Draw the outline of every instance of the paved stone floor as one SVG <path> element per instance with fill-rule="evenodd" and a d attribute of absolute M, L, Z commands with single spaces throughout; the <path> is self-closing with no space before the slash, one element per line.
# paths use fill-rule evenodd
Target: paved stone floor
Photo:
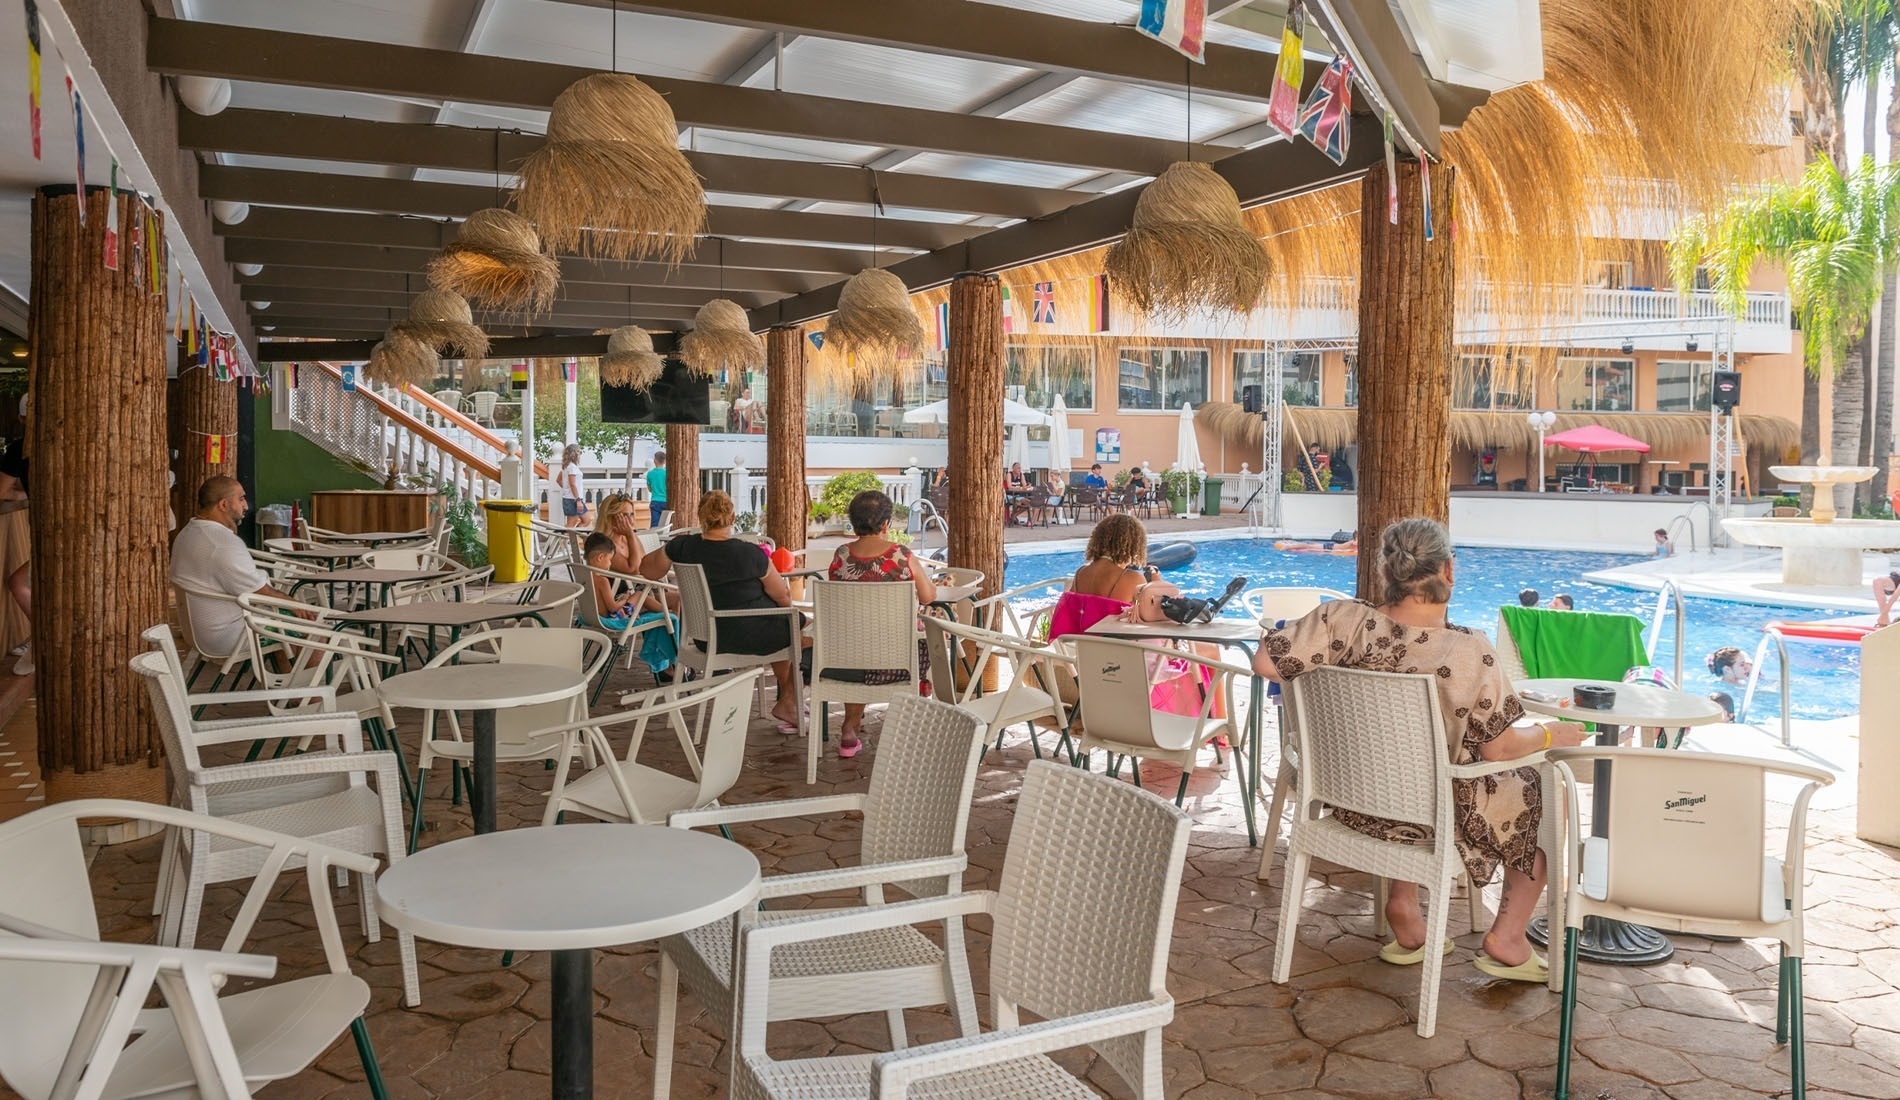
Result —
<path fill-rule="evenodd" d="M 1468 931 L 1461 901 L 1450 916 L 1458 947 L 1446 963 L 1435 1038 L 1422 1041 L 1413 1030 L 1419 972 L 1377 961 L 1368 877 L 1338 871 L 1310 885 L 1289 986 L 1268 982 L 1278 917 L 1279 881 L 1257 883 L 1232 774 L 1206 767 L 1193 779 L 1188 805 L 1197 821 L 1174 930 L 1169 987 L 1179 1007 L 1166 1033 L 1167 1094 L 1201 1100 L 1262 1096 L 1515 1098 L 1548 1096 L 1553 1080 L 1558 1000 L 1542 987 L 1488 980 L 1469 965 L 1479 938 Z M 1773 1046 L 1775 956 L 1771 945 L 1681 939 L 1673 961 L 1645 969 L 1586 968 L 1582 979 L 1573 1096 L 1590 1100 L 1692 1100 L 1785 1094 L 1788 1057 Z M 529 954 L 504 970 L 497 954 L 419 943 L 424 1004 L 403 1009 L 394 940 L 362 944 L 352 891 L 337 895 L 354 965 L 375 989 L 369 1025 L 394 1098 L 541 1098 L 549 1089 L 548 958 Z M 1852 840 L 1851 820 L 1825 813 L 1816 817 L 1810 865 L 1807 990 L 1811 1097 L 1900 1097 L 1900 890 L 1894 885 L 1897 853 Z M 603 953 L 597 968 L 597 1095 L 609 1099 L 649 1095 L 656 963 L 652 950 L 636 946 Z M 729 803 L 861 789 L 876 761 L 876 710 L 866 752 L 852 761 L 826 756 L 816 789 L 803 785 L 803 744 L 755 721 L 743 776 Z M 1002 865 L 1028 743 L 1016 736 L 984 761 L 969 829 L 972 889 L 991 884 Z M 93 875 L 107 938 L 149 938 L 157 843 L 144 841 L 99 851 Z M 842 817 L 734 830 L 772 873 L 850 863 L 857 848 L 858 822 Z M 313 972 L 322 961 L 301 885 L 271 904 L 249 949 L 278 956 L 281 977 Z M 775 1024 L 770 1045 L 782 1056 L 880 1049 L 886 1038 L 881 1016 Z M 675 1096 L 724 1095 L 721 1030 L 689 1001 L 683 1005 Z M 284 1099 L 366 1096 L 354 1048 L 345 1039 L 308 1071 L 263 1092 Z M 530 764 L 504 769 L 504 826 L 529 827 L 539 820 L 550 773 Z M 444 781 L 428 792 L 426 846 L 468 833 L 466 807 L 450 808 Z M 199 943 L 217 943 L 239 893 L 214 887 Z M 913 1042 L 949 1037 L 948 1018 L 938 1011 L 909 1013 Z M 979 920 L 970 937 L 979 996 L 986 990 L 987 924 Z M 1084 1054 L 1067 1058 L 1108 1096 L 1127 1094 Z M 645 687 L 644 671 L 615 673 L 615 687 Z M 1148 780 L 1172 791 L 1167 767 L 1153 765 Z M 657 738 L 648 761 L 668 765 Z"/>

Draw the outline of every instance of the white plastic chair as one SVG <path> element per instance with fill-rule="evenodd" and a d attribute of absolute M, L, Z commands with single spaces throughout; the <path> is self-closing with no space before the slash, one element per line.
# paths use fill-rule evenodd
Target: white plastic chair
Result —
<path fill-rule="evenodd" d="M 1561 888 L 1565 929 L 1556 1100 L 1568 1097 L 1580 931 L 1587 917 L 1623 920 L 1669 932 L 1775 939 L 1781 947 L 1775 1043 L 1788 1043 L 1794 1100 L 1807 1095 L 1801 963 L 1805 952 L 1804 900 L 1807 807 L 1814 793 L 1835 780 L 1831 773 L 1813 766 L 1749 757 L 1640 748 L 1586 746 L 1551 750 L 1548 754 L 1567 812 L 1569 836 L 1582 838 L 1575 877 L 1552 876 L 1553 893 Z M 1603 837 L 1584 833 L 1575 764 L 1607 761 L 1613 790 L 1606 821 L 1592 822 Z M 1793 795 L 1777 789 L 1774 801 L 1789 806 L 1784 820 L 1770 823 L 1766 811 L 1769 774 L 1805 781 Z M 1771 855 L 1772 833 L 1786 829 L 1782 854 Z"/>
<path fill-rule="evenodd" d="M 398 571 L 421 571 L 427 569 L 449 569 L 460 570 L 460 564 L 439 553 L 429 544 L 405 547 L 391 546 L 365 552 L 361 558 L 364 568 Z"/>
<path fill-rule="evenodd" d="M 524 606 L 536 606 L 538 615 L 547 627 L 560 628 L 574 625 L 577 615 L 577 602 L 586 589 L 577 582 L 549 579 L 531 580 L 517 586 L 472 597 L 471 602 L 492 603 L 512 603 Z"/>
<path fill-rule="evenodd" d="M 1026 724 L 1029 741 L 1037 758 L 1043 756 L 1037 736 L 1037 723 L 1047 722 L 1059 735 L 1057 750 L 1067 759 L 1075 757 L 1070 738 L 1070 712 L 1057 685 L 1075 676 L 1073 660 L 1063 651 L 985 629 L 931 617 L 924 620 L 933 695 L 971 712 L 993 732 L 999 751 L 1006 728 L 1019 722 Z M 985 695 L 981 683 L 992 666 L 998 689 Z"/>
<path fill-rule="evenodd" d="M 1444 942 L 1453 883 L 1464 870 L 1456 839 L 1452 782 L 1539 765 L 1548 807 L 1554 805 L 1542 753 L 1513 760 L 1451 765 L 1434 676 L 1322 667 L 1307 671 L 1285 685 L 1300 760 L 1272 981 L 1287 983 L 1311 859 L 1317 858 L 1380 877 L 1418 883 L 1430 892 L 1425 945 Z M 1345 826 L 1325 810 L 1334 807 L 1432 829 L 1430 844 L 1378 839 Z M 1426 1038 L 1433 1036 L 1443 955 L 1426 949 L 1422 965 L 1417 1033 Z M 1540 824 L 1540 847 L 1549 853 L 1553 877 L 1562 858 L 1554 837 L 1554 814 L 1546 811 Z"/>
<path fill-rule="evenodd" d="M 205 667 L 214 667 L 216 671 L 211 690 L 215 692 L 222 686 L 226 677 L 236 674 L 238 683 L 251 664 L 252 648 L 248 638 L 241 634 L 236 642 L 227 649 L 212 644 L 200 635 L 195 626 L 192 605 L 194 599 L 240 607 L 238 598 L 223 592 L 173 580 L 172 584 L 180 631 L 186 646 L 185 668 L 189 669 L 187 683 L 194 683 Z"/>
<path fill-rule="evenodd" d="M 960 893 L 966 865 L 965 834 L 984 731 L 973 715 L 945 703 L 904 695 L 891 701 L 868 792 L 678 812 L 669 819 L 674 828 L 717 827 L 855 811 L 864 815 L 858 866 L 767 876 L 761 899 L 801 897 L 844 889 L 861 890 L 865 905 L 883 904 L 886 884 L 911 898 Z M 902 1009 L 948 1003 L 963 1035 L 976 1035 L 977 1021 L 960 918 L 945 921 L 943 948 L 908 926 L 827 941 L 822 951 L 787 952 L 773 972 L 774 991 L 767 1015 L 775 1020 L 882 1010 L 887 1013 L 894 1049 L 906 1045 Z M 680 982 L 732 1032 L 732 924 L 722 920 L 662 941 L 654 1096 L 668 1096 Z M 805 910 L 793 909 L 764 914 L 764 918 L 796 916 Z"/>
<path fill-rule="evenodd" d="M 480 653 L 494 663 L 545 665 L 573 669 L 591 679 L 608 662 L 609 640 L 594 631 L 568 627 L 541 628 L 529 626 L 496 629 L 468 635 L 438 652 L 425 669 L 463 662 L 470 653 Z M 498 764 L 535 760 L 556 761 L 558 753 L 571 746 L 561 733 L 540 733 L 586 720 L 588 703 L 579 694 L 566 700 L 499 710 L 496 714 L 496 760 Z M 459 768 L 474 758 L 474 742 L 464 740 L 456 713 L 424 710 L 421 722 L 422 733 L 414 782 L 415 806 L 407 850 L 413 852 L 420 838 L 425 779 L 439 757 Z M 460 801 L 460 780 L 452 780 L 453 800 Z M 591 743 L 580 745 L 592 768 Z"/>
<path fill-rule="evenodd" d="M 675 563 L 673 568 L 680 596 L 680 629 L 677 646 L 679 665 L 703 676 L 714 676 L 730 671 L 767 666 L 780 660 L 799 664 L 802 654 L 802 624 L 800 612 L 793 608 L 715 610 L 703 568 L 697 564 Z M 770 654 L 758 655 L 721 652 L 718 645 L 718 627 L 720 623 L 746 618 L 768 619 L 774 616 L 784 618 L 788 626 L 789 641 L 786 647 Z M 796 674 L 791 677 L 801 733 L 805 731 L 802 677 Z M 761 701 L 764 680 L 759 679 Z"/>
<path fill-rule="evenodd" d="M 367 874 L 377 866 L 373 858 L 250 825 L 140 802 L 93 799 L 54 804 L 0 825 L 0 990 L 0 1078 L 27 1100 L 75 1097 L 249 1097 L 255 1088 L 299 1073 L 322 1055 L 345 1030 L 353 1032 L 372 1096 L 379 1100 L 386 1094 L 362 1016 L 371 988 L 349 970 L 326 881 L 332 869 Z M 231 931 L 219 951 L 102 941 L 79 822 L 91 818 L 129 819 L 215 837 L 220 848 L 249 847 L 260 871 L 236 913 Z M 218 996 L 230 979 L 262 980 L 274 976 L 277 959 L 240 952 L 283 869 L 301 861 L 329 973 Z M 166 1007 L 147 1011 L 143 1005 L 155 990 Z"/>
<path fill-rule="evenodd" d="M 1162 1098 L 1162 1030 L 1175 1011 L 1166 987 L 1168 951 L 1191 823 L 1178 808 L 1138 789 L 1074 768 L 1038 760 L 1025 775 L 998 889 L 761 922 L 745 930 L 738 1077 L 733 1091 L 736 1097 L 900 1100 L 907 1097 L 1091 1097 L 1097 1093 L 1064 1070 L 1047 1052 L 1088 1045 L 1139 1100 Z M 881 1054 L 776 1060 L 765 1051 L 781 961 L 788 951 L 811 951 L 823 940 L 984 913 L 993 916 L 989 976 L 994 1032 Z M 1040 1018 L 1020 1025 L 1019 1010 Z"/>
<path fill-rule="evenodd" d="M 815 784 L 822 741 L 829 738 L 829 703 L 880 703 L 890 701 L 896 694 L 917 692 L 918 639 L 916 586 L 911 582 L 811 581 L 813 619 L 811 680 L 805 691 L 811 714 L 807 729 L 807 784 Z M 902 671 L 906 684 L 866 684 L 861 673 L 881 670 Z"/>
<path fill-rule="evenodd" d="M 632 705 L 614 714 L 539 731 L 538 736 L 561 735 L 553 788 L 549 794 L 542 824 L 552 825 L 570 810 L 604 821 L 659 824 L 673 812 L 713 805 L 736 781 L 743 763 L 747 728 L 747 699 L 763 669 L 755 669 L 725 677 L 657 690 L 623 700 Z M 678 776 L 635 762 L 648 726 L 658 719 L 673 730 L 687 759 L 692 778 Z M 586 743 L 599 763 L 583 775 L 569 781 L 573 757 Z M 623 757 L 615 754 L 606 734 L 631 726 L 629 743 Z"/>
<path fill-rule="evenodd" d="M 500 395 L 492 391 L 477 391 L 466 396 L 465 401 L 467 414 L 478 423 L 490 427 L 495 427 L 494 411 L 500 400 Z"/>
<path fill-rule="evenodd" d="M 1324 587 L 1259 587 L 1243 591 L 1238 598 L 1240 606 L 1248 617 L 1266 626 L 1278 621 L 1290 621 L 1302 617 L 1325 602 L 1351 599 L 1346 593 Z"/>
<path fill-rule="evenodd" d="M 1068 578 L 1052 578 L 1016 588 L 981 600 L 973 601 L 973 624 L 1018 640 L 1040 641 L 1048 639 L 1048 622 L 1056 602 L 1068 585 Z"/>
<path fill-rule="evenodd" d="M 397 860 L 403 856 L 400 773 L 391 752 L 364 752 L 357 722 L 348 716 L 308 719 L 297 724 L 305 734 L 334 738 L 342 752 L 302 753 L 278 759 L 217 766 L 205 765 L 198 752 L 202 746 L 280 735 L 284 722 L 194 728 L 184 693 L 163 652 L 138 653 L 129 664 L 145 680 L 174 778 L 174 798 L 192 812 L 270 830 L 355 853 Z M 256 877 L 266 868 L 256 847 L 217 843 L 209 832 L 194 830 L 170 838 L 177 846 L 170 864 L 171 878 L 158 885 L 166 900 L 158 941 L 188 947 L 194 946 L 205 887 L 216 883 Z M 373 943 L 381 937 L 373 903 L 374 865 L 358 875 L 359 901 L 365 937 Z M 420 1003 L 413 936 L 398 933 L 407 1004 Z M 309 783 L 311 779 L 339 777 L 343 783 Z"/>
<path fill-rule="evenodd" d="M 1181 806 L 1202 750 L 1218 737 L 1230 736 L 1235 752 L 1244 752 L 1240 736 L 1243 727 L 1234 720 L 1232 676 L 1252 676 L 1251 670 L 1168 647 L 1112 638 L 1075 635 L 1067 639 L 1074 648 L 1081 703 L 1078 713 L 1081 729 L 1076 751 L 1086 769 L 1090 752 L 1099 747 L 1108 753 L 1107 774 L 1116 776 L 1121 756 L 1132 758 L 1133 779 L 1140 786 L 1139 760 L 1160 760 L 1176 764 L 1183 771 L 1174 801 Z M 1165 662 L 1185 665 L 1200 687 L 1201 703 L 1197 715 L 1181 715 L 1154 709 L 1150 703 L 1154 674 Z"/>

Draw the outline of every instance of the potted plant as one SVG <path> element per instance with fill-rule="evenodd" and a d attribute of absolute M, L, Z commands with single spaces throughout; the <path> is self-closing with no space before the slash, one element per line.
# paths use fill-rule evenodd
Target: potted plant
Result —
<path fill-rule="evenodd" d="M 1170 469 L 1159 476 L 1165 496 L 1169 502 L 1171 514 L 1178 516 L 1188 515 L 1189 502 L 1200 489 L 1200 478 L 1193 470 Z"/>
<path fill-rule="evenodd" d="M 811 501 L 808 510 L 808 537 L 815 538 L 823 536 L 826 532 L 833 515 L 829 508 L 822 499 Z"/>
<path fill-rule="evenodd" d="M 1773 498 L 1771 515 L 1775 517 L 1794 517 L 1799 515 L 1799 498 L 1792 495 L 1781 495 Z"/>

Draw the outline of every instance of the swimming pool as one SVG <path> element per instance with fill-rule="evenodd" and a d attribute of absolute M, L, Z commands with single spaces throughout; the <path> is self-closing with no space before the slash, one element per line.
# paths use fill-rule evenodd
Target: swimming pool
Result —
<path fill-rule="evenodd" d="M 1643 560 L 1629 555 L 1465 547 L 1458 550 L 1456 584 L 1450 612 L 1451 621 L 1493 635 L 1499 606 L 1516 602 L 1520 589 L 1536 588 L 1546 601 L 1557 591 L 1572 594 L 1579 610 L 1629 613 L 1648 623 L 1653 615 L 1656 594 L 1593 584 L 1581 579 L 1585 573 Z M 1247 575 L 1250 586 L 1317 586 L 1352 592 L 1355 582 L 1355 558 L 1277 551 L 1265 540 L 1237 539 L 1200 541 L 1195 561 L 1164 574 L 1188 595 L 1216 596 L 1232 576 Z M 1704 666 L 1705 656 L 1718 647 L 1734 644 L 1752 657 L 1764 623 L 1773 620 L 1812 620 L 1829 616 L 1812 610 L 1693 598 L 1685 599 L 1684 689 L 1700 693 L 1727 690 L 1740 704 L 1743 687 L 1721 684 Z M 1859 699 L 1859 647 L 1811 645 L 1789 642 L 1794 717 L 1831 718 L 1856 713 Z M 1007 588 L 1071 575 L 1082 562 L 1082 552 L 1026 553 L 1012 552 L 1005 575 Z M 1757 723 L 1780 714 L 1772 649 L 1748 718 Z M 1673 664 L 1674 622 L 1665 622 L 1654 656 L 1656 665 L 1666 670 Z"/>

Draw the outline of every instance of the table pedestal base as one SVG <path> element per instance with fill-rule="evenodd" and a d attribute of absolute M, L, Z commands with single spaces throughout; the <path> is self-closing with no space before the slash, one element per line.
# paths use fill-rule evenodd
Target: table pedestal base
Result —
<path fill-rule="evenodd" d="M 552 999 L 552 1038 L 551 1059 L 553 1100 L 591 1100 L 593 1092 L 593 951 L 589 949 L 556 950 L 551 953 Z"/>
<path fill-rule="evenodd" d="M 1579 957 L 1587 961 L 1617 965 L 1648 965 L 1669 959 L 1674 953 L 1674 946 L 1664 934 L 1647 927 L 1595 916 L 1586 916 L 1579 938 Z M 1531 921 L 1526 935 L 1532 942 L 1548 948 L 1551 966 L 1560 966 L 1561 940 L 1552 945 L 1543 916 Z"/>
<path fill-rule="evenodd" d="M 473 712 L 474 738 L 474 759 L 473 788 L 470 793 L 474 830 L 478 835 L 493 832 L 496 827 L 496 776 L 497 734 L 496 711 L 486 709 Z"/>

